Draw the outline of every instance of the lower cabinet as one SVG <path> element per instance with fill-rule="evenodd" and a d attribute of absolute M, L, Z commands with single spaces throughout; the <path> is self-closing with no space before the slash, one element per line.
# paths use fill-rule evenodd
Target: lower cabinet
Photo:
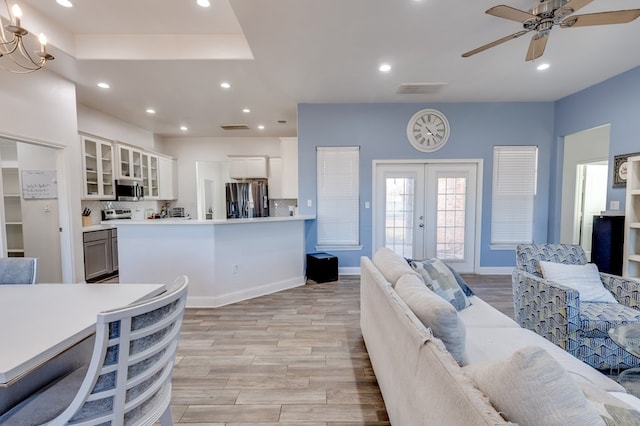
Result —
<path fill-rule="evenodd" d="M 118 272 L 117 239 L 116 229 L 101 230 L 86 232 L 83 234 L 84 248 L 85 282 L 96 282 L 110 276 L 114 275 Z"/>

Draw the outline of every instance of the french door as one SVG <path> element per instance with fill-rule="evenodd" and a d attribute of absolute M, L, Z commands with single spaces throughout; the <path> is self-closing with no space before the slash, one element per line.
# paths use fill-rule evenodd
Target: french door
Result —
<path fill-rule="evenodd" d="M 399 163 L 389 164 L 376 164 L 375 171 L 374 228 L 374 250 L 383 246 L 388 247 L 404 257 L 418 259 L 437 257 L 454 267 L 458 272 L 475 272 L 477 176 L 479 166 L 475 163 Z"/>

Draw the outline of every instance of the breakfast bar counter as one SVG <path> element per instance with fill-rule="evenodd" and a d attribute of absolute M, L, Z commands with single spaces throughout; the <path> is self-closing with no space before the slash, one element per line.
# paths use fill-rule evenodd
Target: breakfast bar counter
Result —
<path fill-rule="evenodd" d="M 302 285 L 305 283 L 305 221 L 315 219 L 315 216 L 292 216 L 218 220 L 153 219 L 140 221 L 130 220 L 113 220 L 108 223 L 118 228 L 119 278 L 120 283 L 153 283 L 168 276 L 187 275 L 191 279 L 187 303 L 188 307 L 216 307 Z"/>

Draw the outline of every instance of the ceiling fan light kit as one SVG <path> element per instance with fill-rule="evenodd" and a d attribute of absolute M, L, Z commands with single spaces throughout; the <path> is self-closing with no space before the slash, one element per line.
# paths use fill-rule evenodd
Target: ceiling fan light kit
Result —
<path fill-rule="evenodd" d="M 588 4 L 593 0 L 542 0 L 531 8 L 528 12 L 505 5 L 494 6 L 485 12 L 490 15 L 519 22 L 524 26 L 522 30 L 462 54 L 466 58 L 521 36 L 530 32 L 534 33 L 524 60 L 531 61 L 543 55 L 550 32 L 555 25 L 564 28 L 628 23 L 640 17 L 640 9 L 609 11 L 579 15 L 572 14 Z"/>

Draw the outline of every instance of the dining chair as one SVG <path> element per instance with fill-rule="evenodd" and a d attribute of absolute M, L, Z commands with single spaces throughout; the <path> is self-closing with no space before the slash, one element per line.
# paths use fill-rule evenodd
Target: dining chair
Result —
<path fill-rule="evenodd" d="M 0 258 L 0 284 L 32 284 L 36 283 L 37 275 L 37 258 L 29 257 L 20 258 L 18 257 L 9 257 L 5 258 Z"/>
<path fill-rule="evenodd" d="M 95 345 L 92 357 L 88 366 L 78 369 L 27 399 L 0 417 L 0 422 L 3 426 L 68 425 L 153 425 L 158 419 L 163 426 L 172 425 L 170 402 L 172 373 L 182 320 L 185 308 L 188 283 L 187 276 L 181 276 L 161 295 L 121 308 L 99 313 L 97 317 Z"/>

